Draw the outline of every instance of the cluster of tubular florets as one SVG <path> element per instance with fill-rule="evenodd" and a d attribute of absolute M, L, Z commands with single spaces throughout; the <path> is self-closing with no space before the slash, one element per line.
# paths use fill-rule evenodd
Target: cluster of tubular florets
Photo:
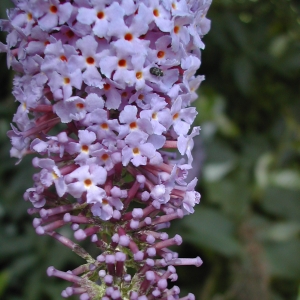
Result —
<path fill-rule="evenodd" d="M 0 43 L 0 50 L 7 53 L 7 62 L 17 73 L 14 79 L 13 95 L 20 105 L 13 119 L 14 124 L 8 134 L 12 142 L 11 156 L 21 159 L 26 155 L 34 153 L 33 166 L 40 170 L 33 177 L 34 185 L 25 191 L 24 198 L 34 206 L 28 213 L 41 216 L 32 221 L 38 235 L 50 235 L 85 259 L 87 263 L 65 273 L 49 266 L 48 275 L 60 277 L 71 282 L 72 286 L 62 292 L 63 298 L 78 294 L 81 300 L 92 299 L 109 300 L 179 299 L 179 287 L 168 288 L 168 280 L 174 282 L 177 278 L 175 266 L 184 265 L 200 266 L 202 262 L 200 258 L 191 259 L 179 258 L 177 253 L 170 250 L 170 246 L 182 244 L 180 235 L 170 238 L 162 229 L 169 227 L 171 221 L 193 212 L 195 204 L 200 202 L 200 194 L 194 190 L 198 179 L 186 182 L 188 172 L 192 163 L 193 137 L 199 134 L 199 128 L 190 128 L 198 112 L 189 104 L 197 98 L 195 91 L 204 78 L 195 75 L 200 65 L 200 49 L 205 47 L 201 39 L 210 29 L 210 21 L 205 17 L 211 0 L 14 0 L 16 7 L 8 11 L 8 20 L 1 20 L 0 27 L 8 32 L 6 45 Z M 93 259 L 80 245 L 56 231 L 69 223 L 76 241 L 88 239 L 99 249 L 99 256 Z M 191 300 L 195 297 L 190 294 L 180 299 Z M 134 275 L 129 275 L 128 269 L 134 269 Z"/>

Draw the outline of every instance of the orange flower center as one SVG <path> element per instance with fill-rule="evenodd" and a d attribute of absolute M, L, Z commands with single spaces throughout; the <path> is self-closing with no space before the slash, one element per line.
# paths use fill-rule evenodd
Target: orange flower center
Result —
<path fill-rule="evenodd" d="M 135 148 L 132 149 L 134 150 L 132 150 L 135 155 L 139 154 L 139 150 L 136 146 Z"/>
<path fill-rule="evenodd" d="M 136 73 L 136 77 L 137 79 L 141 79 L 143 77 L 143 73 L 139 71 L 139 72 Z"/>
<path fill-rule="evenodd" d="M 132 124 L 131 122 L 129 126 L 131 130 L 132 130 L 137 128 L 137 123 L 136 122 L 132 122 Z"/>
<path fill-rule="evenodd" d="M 179 115 L 179 113 L 175 113 L 173 116 L 173 120 L 174 120 L 178 119 Z"/>
<path fill-rule="evenodd" d="M 109 155 L 105 153 L 105 154 L 102 155 L 101 158 L 104 162 L 105 161 L 109 158 Z"/>
<path fill-rule="evenodd" d="M 64 79 L 64 84 L 70 84 L 70 78 L 66 77 Z"/>
<path fill-rule="evenodd" d="M 57 175 L 53 170 L 52 175 L 52 176 L 54 180 L 58 179 L 58 176 Z"/>
<path fill-rule="evenodd" d="M 120 59 L 118 63 L 119 67 L 126 67 L 127 63 L 125 59 L 121 59 L 121 61 Z"/>
<path fill-rule="evenodd" d="M 90 179 L 86 179 L 85 181 L 84 179 L 84 184 L 86 187 L 90 187 L 92 185 L 92 181 Z"/>
<path fill-rule="evenodd" d="M 51 13 L 56 14 L 58 10 L 56 6 L 53 5 L 49 7 L 51 8 L 49 9 Z"/>
<path fill-rule="evenodd" d="M 159 10 L 158 9 L 154 9 L 153 11 L 153 15 L 156 17 L 160 16 L 159 15 Z"/>
<path fill-rule="evenodd" d="M 91 65 L 95 63 L 95 61 L 93 57 L 87 57 L 86 60 L 87 64 L 90 64 Z"/>
<path fill-rule="evenodd" d="M 27 13 L 27 17 L 28 21 L 30 21 L 34 18 L 33 17 L 31 13 Z"/>
<path fill-rule="evenodd" d="M 124 37 L 125 40 L 130 41 L 133 39 L 133 35 L 130 33 L 126 33 Z"/>
<path fill-rule="evenodd" d="M 66 31 L 65 35 L 66 34 L 68 38 L 70 38 L 74 37 L 75 34 L 74 33 L 72 30 L 70 30 Z"/>
<path fill-rule="evenodd" d="M 176 25 L 174 28 L 174 33 L 177 34 L 178 34 L 178 33 L 180 29 L 180 27 Z"/>
<path fill-rule="evenodd" d="M 84 104 L 82 103 L 77 103 L 76 106 L 78 109 L 83 109 L 84 108 Z"/>
<path fill-rule="evenodd" d="M 102 125 L 101 123 L 101 128 L 105 130 L 107 130 L 109 127 L 107 123 L 103 123 Z"/>
<path fill-rule="evenodd" d="M 63 61 L 67 62 L 68 61 L 66 57 L 67 56 L 62 55 L 61 57 L 60 55 L 60 59 Z"/>
<path fill-rule="evenodd" d="M 99 19 L 103 19 L 105 15 L 103 11 L 101 11 L 97 13 L 98 20 Z"/>
<path fill-rule="evenodd" d="M 104 85 L 104 90 L 109 90 L 111 86 L 109 86 L 111 85 L 107 83 L 105 84 Z"/>
<path fill-rule="evenodd" d="M 165 52 L 163 51 L 158 51 L 157 56 L 160 60 L 162 58 L 165 56 Z"/>
<path fill-rule="evenodd" d="M 89 148 L 87 145 L 82 145 L 81 150 L 84 152 L 88 152 Z"/>

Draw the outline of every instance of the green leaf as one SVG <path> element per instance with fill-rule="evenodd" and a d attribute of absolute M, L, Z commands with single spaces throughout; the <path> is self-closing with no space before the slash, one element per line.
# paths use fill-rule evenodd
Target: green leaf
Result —
<path fill-rule="evenodd" d="M 251 90 L 252 83 L 253 77 L 253 68 L 251 63 L 249 59 L 248 58 L 243 56 L 238 58 L 234 61 L 234 76 L 236 83 L 237 86 L 243 94 L 248 94 Z"/>
<path fill-rule="evenodd" d="M 279 171 L 273 171 L 270 175 L 270 184 L 280 187 L 295 190 L 300 190 L 300 172 L 293 170 L 283 170 Z"/>
<path fill-rule="evenodd" d="M 182 220 L 182 224 L 186 227 L 187 231 L 184 235 L 184 239 L 199 247 L 204 247 L 215 251 L 226 256 L 232 256 L 237 255 L 240 251 L 240 246 L 238 242 L 234 236 L 234 224 L 221 213 L 213 209 L 201 207 L 192 215 Z"/>
<path fill-rule="evenodd" d="M 287 48 L 290 39 L 289 39 L 288 35 L 279 35 L 281 36 L 276 36 L 271 43 L 269 49 L 270 54 L 275 57 L 279 57 L 283 55 Z"/>
<path fill-rule="evenodd" d="M 297 236 L 300 232 L 300 223 L 298 222 L 279 222 L 270 226 L 266 229 L 261 231 L 261 235 L 265 240 L 281 242 L 290 240 L 296 238 Z"/>
<path fill-rule="evenodd" d="M 272 187 L 266 188 L 266 192 L 262 200 L 262 208 L 268 212 L 277 216 L 285 217 L 291 220 L 300 220 L 300 196 L 298 191 L 293 191 L 280 188 Z"/>
<path fill-rule="evenodd" d="M 8 285 L 9 279 L 9 272 L 5 270 L 3 270 L 2 272 L 1 270 L 0 277 L 0 297 L 2 296 L 4 292 Z"/>
<path fill-rule="evenodd" d="M 203 176 L 206 181 L 211 182 L 218 181 L 224 177 L 234 168 L 235 164 L 233 161 L 229 161 L 227 162 L 206 164 L 203 169 Z"/>
<path fill-rule="evenodd" d="M 256 182 L 259 187 L 264 188 L 268 186 L 269 182 L 269 172 L 268 170 L 271 164 L 274 160 L 274 155 L 273 155 L 270 153 L 263 154 L 265 155 L 260 156 L 255 167 L 255 178 Z"/>
<path fill-rule="evenodd" d="M 248 176 L 244 170 L 239 170 L 227 176 L 220 181 L 206 182 L 204 183 L 206 184 L 207 198 L 210 202 L 218 204 L 223 210 L 223 212 L 238 219 L 245 216 L 248 210 L 248 206 L 250 202 L 251 198 L 251 193 Z"/>
<path fill-rule="evenodd" d="M 300 249 L 300 240 L 295 240 L 279 243 L 270 243 L 265 247 L 268 260 L 269 264 L 269 268 L 271 275 L 275 276 L 279 276 L 291 279 L 300 279 L 300 261 L 299 257 Z"/>
<path fill-rule="evenodd" d="M 0 240 L 6 242 L 1 243 L 0 252 L 0 257 L 1 257 L 0 261 L 4 261 L 8 258 L 14 256 L 18 256 L 23 253 L 31 249 L 32 247 L 31 241 L 28 238 L 28 236 L 24 235 L 25 236 L 8 237 L 5 235 L 0 234 Z"/>

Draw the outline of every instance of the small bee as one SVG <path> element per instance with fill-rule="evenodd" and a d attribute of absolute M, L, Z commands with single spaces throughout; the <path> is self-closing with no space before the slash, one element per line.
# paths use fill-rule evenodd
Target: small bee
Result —
<path fill-rule="evenodd" d="M 156 67 L 151 67 L 149 71 L 150 71 L 151 74 L 156 76 L 158 77 L 162 77 L 164 74 L 162 70 Z"/>

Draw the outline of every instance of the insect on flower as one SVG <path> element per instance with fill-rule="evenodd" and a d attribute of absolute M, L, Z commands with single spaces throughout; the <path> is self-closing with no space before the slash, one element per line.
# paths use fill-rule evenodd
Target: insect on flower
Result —
<path fill-rule="evenodd" d="M 162 70 L 156 67 L 151 67 L 149 71 L 150 71 L 151 74 L 156 76 L 158 77 L 162 77 L 164 74 Z"/>

